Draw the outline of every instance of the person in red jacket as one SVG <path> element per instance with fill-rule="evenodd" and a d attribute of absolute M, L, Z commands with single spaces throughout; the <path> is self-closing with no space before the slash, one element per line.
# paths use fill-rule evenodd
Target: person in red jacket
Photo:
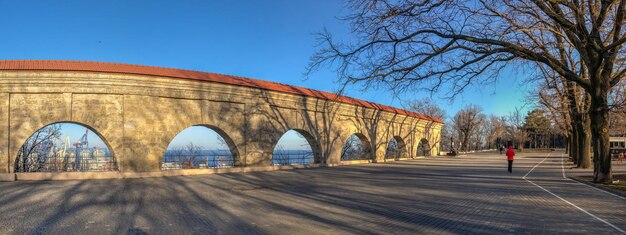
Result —
<path fill-rule="evenodd" d="M 513 147 L 514 146 L 509 146 L 509 148 L 506 152 L 506 154 L 508 161 L 508 169 L 509 173 L 512 173 L 512 164 L 514 159 L 515 153 Z"/>

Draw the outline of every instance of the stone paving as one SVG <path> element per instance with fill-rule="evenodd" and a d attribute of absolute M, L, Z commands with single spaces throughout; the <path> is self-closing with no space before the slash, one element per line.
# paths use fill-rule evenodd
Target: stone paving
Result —
<path fill-rule="evenodd" d="M 481 153 L 458 157 L 436 157 L 388 163 L 254 173 L 119 180 L 12 182 L 0 183 L 0 234 L 77 234 L 363 234 L 569 234 L 619 234 L 626 230 L 626 200 L 564 178 L 563 174 L 587 173 L 591 170 L 571 170 L 558 154 L 521 154 L 515 161 L 513 174 L 507 173 L 505 156 L 493 153 Z M 626 172 L 626 163 L 617 163 L 617 171 Z M 523 178 L 535 166 L 534 170 Z"/>

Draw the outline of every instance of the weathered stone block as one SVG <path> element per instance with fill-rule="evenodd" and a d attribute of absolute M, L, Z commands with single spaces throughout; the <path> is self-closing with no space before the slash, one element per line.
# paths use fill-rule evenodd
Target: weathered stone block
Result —
<path fill-rule="evenodd" d="M 71 121 L 71 94 L 67 93 L 57 94 L 11 94 L 10 99 L 10 119 L 9 162 L 9 172 L 13 171 L 12 167 L 19 149 L 30 136 L 36 131 L 50 124 L 67 121 Z"/>
<path fill-rule="evenodd" d="M 377 160 L 383 160 L 388 142 L 397 137 L 404 141 L 409 156 L 415 156 L 421 139 L 428 139 L 431 155 L 437 154 L 441 125 L 412 117 L 335 101 L 259 89 L 252 87 L 159 76 L 102 72 L 56 71 L 32 71 L 0 71 L 0 173 L 13 172 L 12 165 L 19 148 L 30 135 L 46 125 L 58 122 L 74 122 L 88 126 L 101 136 L 119 162 L 119 168 L 122 173 L 142 175 L 157 175 L 165 151 L 172 139 L 183 130 L 194 125 L 208 126 L 230 141 L 231 150 L 239 155 L 239 166 L 261 167 L 260 169 L 280 169 L 280 167 L 269 167 L 274 147 L 285 132 L 293 129 L 305 134 L 322 164 L 341 165 L 341 150 L 348 137 L 353 134 L 358 134 L 364 138 Z"/>
<path fill-rule="evenodd" d="M 124 98 L 124 157 L 120 163 L 121 167 L 129 171 L 159 171 L 162 159 L 169 144 L 178 133 L 191 126 L 202 122 L 201 113 L 201 100 L 174 99 L 157 97 L 126 95 Z"/>
<path fill-rule="evenodd" d="M 0 173 L 8 173 L 9 169 L 6 167 L 1 166 L 8 166 L 10 161 L 9 148 L 9 93 L 0 93 Z"/>

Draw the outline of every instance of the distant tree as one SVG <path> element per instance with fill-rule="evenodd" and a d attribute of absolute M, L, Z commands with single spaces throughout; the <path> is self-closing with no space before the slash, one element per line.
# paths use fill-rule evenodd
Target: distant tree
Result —
<path fill-rule="evenodd" d="M 569 108 L 565 99 L 559 92 L 551 88 L 551 86 L 543 82 L 540 87 L 539 86 L 533 99 L 538 100 L 537 104 L 544 109 L 547 110 L 546 114 L 548 118 L 553 124 L 553 133 L 564 136 L 569 140 L 572 136 L 571 132 L 572 124 L 570 120 Z M 569 143 L 567 143 L 566 151 L 571 154 Z"/>
<path fill-rule="evenodd" d="M 193 144 L 193 142 L 191 142 L 185 146 L 185 157 L 186 161 L 185 164 L 189 164 L 189 168 L 198 168 L 200 163 L 206 163 L 206 159 L 201 159 L 203 147 L 198 145 Z"/>
<path fill-rule="evenodd" d="M 541 148 L 545 147 L 546 137 L 550 134 L 551 126 L 550 122 L 542 109 L 534 109 L 531 111 L 529 111 L 525 118 L 524 127 L 529 136 L 532 146 L 530 147 L 534 148 L 541 147 Z"/>
<path fill-rule="evenodd" d="M 168 149 L 165 156 L 166 161 L 162 164 L 165 165 L 170 162 L 174 162 L 179 167 L 185 169 L 198 168 L 200 163 L 206 163 L 206 159 L 201 159 L 203 146 L 195 145 L 191 140 L 189 143 L 183 146 L 176 146 Z"/>
<path fill-rule="evenodd" d="M 590 104 L 590 95 L 585 92 L 581 87 L 573 82 L 569 81 L 559 74 L 550 70 L 542 69 L 542 76 L 546 79 L 538 89 L 539 104 L 551 113 L 554 121 L 561 128 L 566 128 L 569 141 L 569 153 L 572 160 L 579 168 L 587 168 L 591 166 L 591 120 L 589 112 Z M 570 51 L 564 50 L 560 50 L 561 60 L 566 61 L 576 61 L 576 56 Z M 584 69 L 579 72 L 583 77 L 588 76 Z M 560 40 L 556 43 L 562 43 Z"/>
<path fill-rule="evenodd" d="M 450 152 L 453 150 L 452 147 L 452 143 L 455 138 L 455 135 L 453 129 L 453 125 L 452 123 L 448 123 L 442 127 L 441 132 L 441 137 L 440 145 L 442 150 L 446 150 Z"/>
<path fill-rule="evenodd" d="M 475 105 L 468 105 L 462 109 L 457 112 L 453 118 L 454 127 L 457 134 L 459 138 L 461 143 L 460 148 L 461 151 L 468 151 L 471 149 L 472 145 L 471 141 L 473 136 L 477 133 L 479 127 L 484 120 L 484 115 L 481 108 Z"/>
<path fill-rule="evenodd" d="M 520 108 L 515 108 L 507 117 L 507 125 L 506 130 L 508 139 L 512 140 L 514 146 L 516 145 L 520 151 L 522 150 L 527 139 L 527 133 L 524 127 L 524 120 L 525 118 L 523 113 Z"/>
<path fill-rule="evenodd" d="M 446 117 L 446 113 L 448 113 L 431 99 L 429 98 L 424 98 L 422 99 L 409 101 L 405 106 L 407 110 L 437 118 L 443 121 Z"/>
<path fill-rule="evenodd" d="M 504 139 L 506 130 L 506 122 L 505 118 L 493 115 L 489 115 L 486 119 L 485 123 L 486 139 L 487 147 L 488 149 L 497 148 L 504 143 L 500 142 Z"/>
<path fill-rule="evenodd" d="M 471 134 L 470 139 L 471 139 L 470 144 L 471 149 L 475 150 L 477 151 L 482 149 L 485 148 L 486 144 L 487 126 L 487 120 L 484 114 L 479 117 L 480 119 L 479 123 L 477 126 L 475 131 Z"/>

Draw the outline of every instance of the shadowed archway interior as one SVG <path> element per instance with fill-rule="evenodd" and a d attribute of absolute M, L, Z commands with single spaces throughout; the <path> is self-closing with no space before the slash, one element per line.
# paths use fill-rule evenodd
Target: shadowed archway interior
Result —
<path fill-rule="evenodd" d="M 370 142 L 364 134 L 358 133 L 354 133 L 347 139 L 342 149 L 341 159 L 342 161 L 361 160 L 376 160 L 372 150 Z"/>
<path fill-rule="evenodd" d="M 394 136 L 389 142 L 387 145 L 385 156 L 385 160 L 397 160 L 403 158 L 407 158 L 408 156 L 407 157 L 406 145 L 403 139 L 399 136 Z"/>
<path fill-rule="evenodd" d="M 425 156 L 430 156 L 431 151 L 431 147 L 428 140 L 424 138 L 420 140 L 417 151 L 417 156 L 422 156 L 427 157 Z"/>

